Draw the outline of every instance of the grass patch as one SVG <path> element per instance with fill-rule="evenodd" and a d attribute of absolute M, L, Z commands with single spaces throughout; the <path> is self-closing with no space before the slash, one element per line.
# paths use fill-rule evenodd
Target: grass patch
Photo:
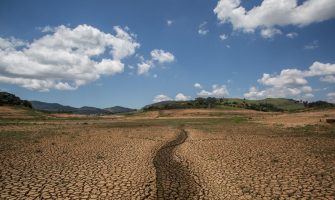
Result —
<path fill-rule="evenodd" d="M 221 104 L 222 105 L 218 104 L 220 105 L 215 105 L 214 108 L 216 108 L 224 110 L 240 110 L 244 108 L 242 108 L 236 107 L 223 105 Z"/>
<path fill-rule="evenodd" d="M 17 140 L 22 139 L 27 139 L 28 137 L 26 132 L 22 131 L 0 131 L 0 138 L 7 139 L 13 139 Z"/>
<path fill-rule="evenodd" d="M 42 138 L 51 137 L 59 133 L 59 127 L 55 127 L 47 127 L 35 130 L 29 128 L 29 130 L 0 130 L 0 140 L 10 141 L 13 140 L 17 140 L 30 142 L 34 144 L 42 143 L 41 142 L 41 140 Z"/>
<path fill-rule="evenodd" d="M 247 118 L 242 116 L 235 116 L 231 118 L 230 117 L 231 122 L 239 124 L 240 123 L 246 122 L 247 120 Z"/>
<path fill-rule="evenodd" d="M 311 136 L 315 135 L 320 136 L 335 137 L 335 125 L 305 125 L 307 126 L 295 127 L 289 128 L 289 133 L 290 133 L 296 136 Z"/>

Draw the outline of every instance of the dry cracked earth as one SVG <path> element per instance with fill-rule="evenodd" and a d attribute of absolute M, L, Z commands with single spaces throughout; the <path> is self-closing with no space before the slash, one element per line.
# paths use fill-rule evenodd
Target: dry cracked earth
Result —
<path fill-rule="evenodd" d="M 34 122 L 30 121 L 11 121 L 0 123 L 0 199 L 330 199 L 335 199 L 335 126 L 312 126 L 293 128 L 263 125 L 235 117 L 220 119 L 158 120 L 139 120 L 119 123 L 111 120 L 62 120 Z"/>

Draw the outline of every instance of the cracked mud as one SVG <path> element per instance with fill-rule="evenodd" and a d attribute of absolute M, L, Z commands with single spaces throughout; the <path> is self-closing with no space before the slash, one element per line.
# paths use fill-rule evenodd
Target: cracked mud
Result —
<path fill-rule="evenodd" d="M 154 159 L 154 164 L 156 171 L 156 177 L 157 199 L 172 199 L 176 198 L 187 199 L 199 196 L 199 191 L 200 187 L 195 180 L 190 174 L 190 172 L 186 166 L 175 156 L 175 148 L 180 145 L 184 143 L 187 138 L 187 134 L 185 130 L 181 130 L 176 139 L 173 140 L 167 143 L 159 149 Z"/>
<path fill-rule="evenodd" d="M 138 119 L 119 121 L 107 119 L 88 120 L 20 121 L 0 121 L 0 199 L 199 199 L 254 199 L 258 200 L 285 199 L 324 199 L 333 200 L 335 195 L 335 125 L 289 128 L 264 125 L 246 121 L 242 121 L 238 118 L 225 115 L 223 119 L 188 119 L 150 120 Z M 183 129 L 178 128 L 182 125 Z"/>

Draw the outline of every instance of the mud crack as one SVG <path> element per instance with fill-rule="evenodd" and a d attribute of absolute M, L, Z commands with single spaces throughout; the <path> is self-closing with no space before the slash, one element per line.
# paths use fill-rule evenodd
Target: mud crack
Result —
<path fill-rule="evenodd" d="M 184 143 L 188 136 L 186 130 L 181 130 L 177 137 L 173 140 L 167 143 L 158 150 L 154 158 L 154 166 L 156 170 L 156 177 L 157 199 L 176 199 L 174 198 L 182 199 L 187 199 L 199 196 L 200 186 L 196 182 L 189 170 L 186 163 L 182 163 L 182 161 L 176 159 L 174 155 L 176 147 Z"/>

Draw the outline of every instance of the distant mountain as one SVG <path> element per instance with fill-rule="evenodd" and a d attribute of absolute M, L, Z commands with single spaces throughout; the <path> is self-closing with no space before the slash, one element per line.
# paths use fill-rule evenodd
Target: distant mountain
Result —
<path fill-rule="evenodd" d="M 111 114 L 111 113 L 105 110 L 93 107 L 89 107 L 85 106 L 80 108 L 70 107 L 72 106 L 66 106 L 56 103 L 49 103 L 37 101 L 31 101 L 32 105 L 34 109 L 43 111 L 52 112 L 66 113 L 83 114 L 87 115 L 94 114 Z"/>
<path fill-rule="evenodd" d="M 0 92 L 0 106 L 4 105 L 15 106 L 23 106 L 28 108 L 32 108 L 32 106 L 30 102 L 25 100 L 22 100 L 18 97 L 13 94 L 6 92 Z"/>
<path fill-rule="evenodd" d="M 123 113 L 137 111 L 134 109 L 127 108 L 119 106 L 118 106 L 102 109 L 94 107 L 90 107 L 86 106 L 79 108 L 69 106 L 65 106 L 57 103 L 49 103 L 38 101 L 31 101 L 32 107 L 37 110 L 50 112 L 69 113 L 79 114 L 88 115 L 103 115 L 110 114 Z"/>
<path fill-rule="evenodd" d="M 112 114 L 112 113 L 106 110 L 98 108 L 85 106 L 83 107 L 82 107 L 73 112 L 73 113 L 78 114 L 90 115 L 95 114 L 95 115 L 108 114 Z"/>
<path fill-rule="evenodd" d="M 33 108 L 37 110 L 52 112 L 66 112 L 70 113 L 74 112 L 78 110 L 78 108 L 73 107 L 69 106 L 65 106 L 57 103 L 49 103 L 38 101 L 30 101 L 32 105 Z"/>
<path fill-rule="evenodd" d="M 104 110 L 106 110 L 114 114 L 121 113 L 125 113 L 137 111 L 135 110 L 137 109 L 133 109 L 119 106 L 113 106 L 115 107 L 104 108 Z"/>

